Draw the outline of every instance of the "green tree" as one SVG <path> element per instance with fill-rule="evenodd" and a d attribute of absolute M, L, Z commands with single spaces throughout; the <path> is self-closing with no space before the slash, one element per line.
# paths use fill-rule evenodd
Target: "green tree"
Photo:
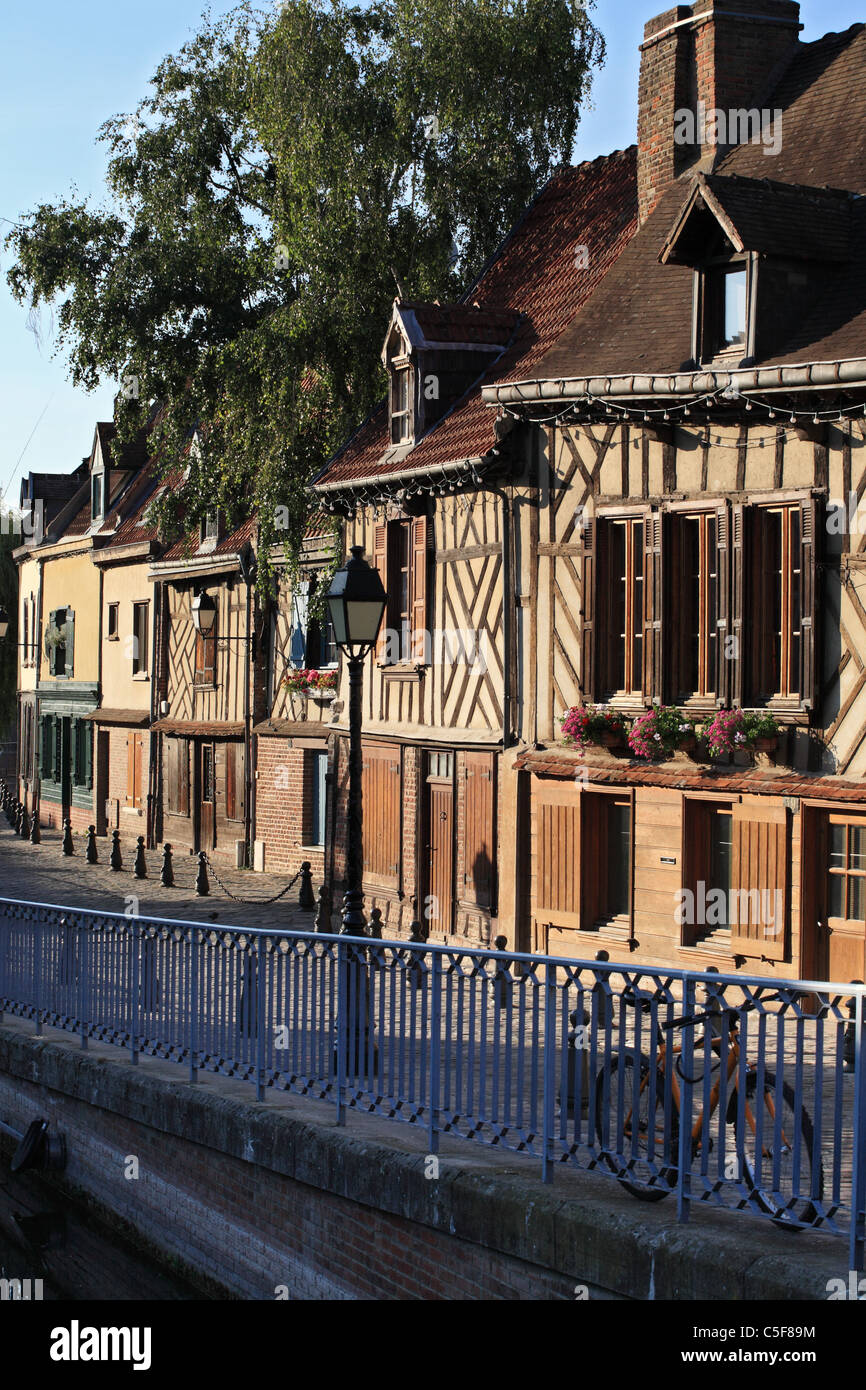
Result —
<path fill-rule="evenodd" d="M 586 12 L 594 0 L 374 0 L 362 8 L 336 0 L 287 0 L 276 14 L 257 14 L 246 4 L 221 21 L 205 20 L 193 41 L 161 63 L 135 116 L 107 121 L 100 134 L 110 149 L 105 206 L 95 208 L 73 198 L 35 208 L 7 238 L 16 258 L 7 278 L 16 297 L 36 310 L 51 304 L 74 383 L 89 389 L 107 378 L 125 383 L 117 411 L 123 438 L 139 427 L 147 402 L 161 402 L 152 437 L 166 468 L 189 467 L 182 490 L 164 494 L 159 505 L 164 525 L 194 520 L 218 502 L 234 517 L 256 505 L 269 544 L 276 506 L 289 509 L 293 537 L 309 505 L 309 479 L 380 396 L 384 382 L 377 356 L 397 284 L 405 297 L 454 297 L 468 284 L 553 170 L 570 157 L 593 66 L 603 60 L 604 42 Z M 206 422 L 194 451 L 187 447 L 196 422 Z"/>

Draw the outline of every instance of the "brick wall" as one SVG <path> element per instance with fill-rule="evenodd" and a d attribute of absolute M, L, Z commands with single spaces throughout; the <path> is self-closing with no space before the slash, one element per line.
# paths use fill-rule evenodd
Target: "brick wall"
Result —
<path fill-rule="evenodd" d="M 40 827 L 63 829 L 64 817 L 62 805 L 40 799 L 39 808 Z M 86 809 L 74 805 L 69 808 L 69 816 L 72 828 L 76 832 L 86 833 L 90 824 L 95 823 L 93 809 Z"/>
<path fill-rule="evenodd" d="M 325 871 L 325 847 L 310 846 L 312 803 L 312 762 L 305 749 L 292 748 L 288 739 L 259 736 L 257 747 L 256 814 L 255 839 L 265 843 L 265 871 L 295 873 L 303 861 L 310 861 L 314 882 L 322 881 Z"/>

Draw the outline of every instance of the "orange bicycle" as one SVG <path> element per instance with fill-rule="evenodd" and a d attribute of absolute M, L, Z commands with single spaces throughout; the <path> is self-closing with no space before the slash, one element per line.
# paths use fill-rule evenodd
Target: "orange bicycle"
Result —
<path fill-rule="evenodd" d="M 813 1120 L 788 1083 L 778 1084 L 774 1074 L 764 1069 L 760 1080 L 761 1100 L 758 1104 L 759 1070 L 755 1063 L 741 1064 L 738 1016 L 756 1005 L 750 1002 L 737 1007 L 718 1006 L 703 1013 L 670 1020 L 658 1027 L 655 1062 L 636 1050 L 623 1050 L 599 1071 L 596 1081 L 596 1125 L 602 1160 L 631 1194 L 644 1201 L 658 1201 L 677 1189 L 682 1081 L 689 1080 L 695 1087 L 696 1115 L 691 1128 L 691 1159 L 720 1145 L 715 1183 L 736 1181 L 748 1197 L 779 1224 L 795 1230 L 819 1220 L 816 1204 L 823 1197 L 824 1175 L 820 1154 L 814 1156 Z M 708 1031 L 694 1049 L 696 1076 L 688 1077 L 682 1066 L 682 1047 L 665 1042 L 664 1031 L 703 1023 Z M 701 1101 L 706 1094 L 705 1068 L 709 1062 L 712 1075 L 707 1108 Z M 719 1114 L 714 1142 L 711 1122 L 724 1103 L 724 1118 Z M 762 1004 L 782 997 L 766 996 Z"/>

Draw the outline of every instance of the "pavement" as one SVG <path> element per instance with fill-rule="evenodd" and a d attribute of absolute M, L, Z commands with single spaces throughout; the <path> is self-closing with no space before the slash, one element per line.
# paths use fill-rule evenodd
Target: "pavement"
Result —
<path fill-rule="evenodd" d="M 42 829 L 42 844 L 34 846 L 16 836 L 0 816 L 0 897 L 40 903 L 172 920 L 211 922 L 248 928 L 310 930 L 316 913 L 298 907 L 299 881 L 275 903 L 265 902 L 290 884 L 292 876 L 216 867 L 222 885 L 209 870 L 210 896 L 200 898 L 195 891 L 198 857 L 177 853 L 172 860 L 176 887 L 166 888 L 161 885 L 162 851 L 151 851 L 146 854 L 148 878 L 138 880 L 133 873 L 137 838 L 132 835 L 121 841 L 123 868 L 114 872 L 109 867 L 110 840 L 97 839 L 99 862 L 90 866 L 85 860 L 86 836 L 74 834 L 74 855 L 63 856 L 61 831 Z M 228 896 L 226 889 L 236 898 L 248 900 L 239 903 Z"/>

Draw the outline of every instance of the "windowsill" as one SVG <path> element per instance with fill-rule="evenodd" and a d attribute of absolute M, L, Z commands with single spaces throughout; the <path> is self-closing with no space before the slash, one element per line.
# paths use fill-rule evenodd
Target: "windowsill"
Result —
<path fill-rule="evenodd" d="M 385 679 L 409 682 L 420 682 L 427 668 L 422 663 L 379 663 L 379 668 Z"/>
<path fill-rule="evenodd" d="M 215 682 L 209 682 L 194 680 L 193 685 L 194 690 L 210 691 L 214 691 L 218 688 Z"/>
<path fill-rule="evenodd" d="M 731 933 L 730 928 L 719 927 L 703 936 L 700 940 L 685 944 L 682 949 L 713 954 L 733 954 L 731 947 Z"/>
<path fill-rule="evenodd" d="M 150 680 L 149 673 L 145 672 L 133 673 L 132 679 L 141 682 L 146 682 Z"/>
<path fill-rule="evenodd" d="M 114 635 L 108 634 L 105 640 L 111 642 L 119 642 L 119 635 Z"/>
<path fill-rule="evenodd" d="M 143 812 L 141 807 L 123 806 L 120 809 L 121 813 L 132 816 L 141 817 Z"/>

